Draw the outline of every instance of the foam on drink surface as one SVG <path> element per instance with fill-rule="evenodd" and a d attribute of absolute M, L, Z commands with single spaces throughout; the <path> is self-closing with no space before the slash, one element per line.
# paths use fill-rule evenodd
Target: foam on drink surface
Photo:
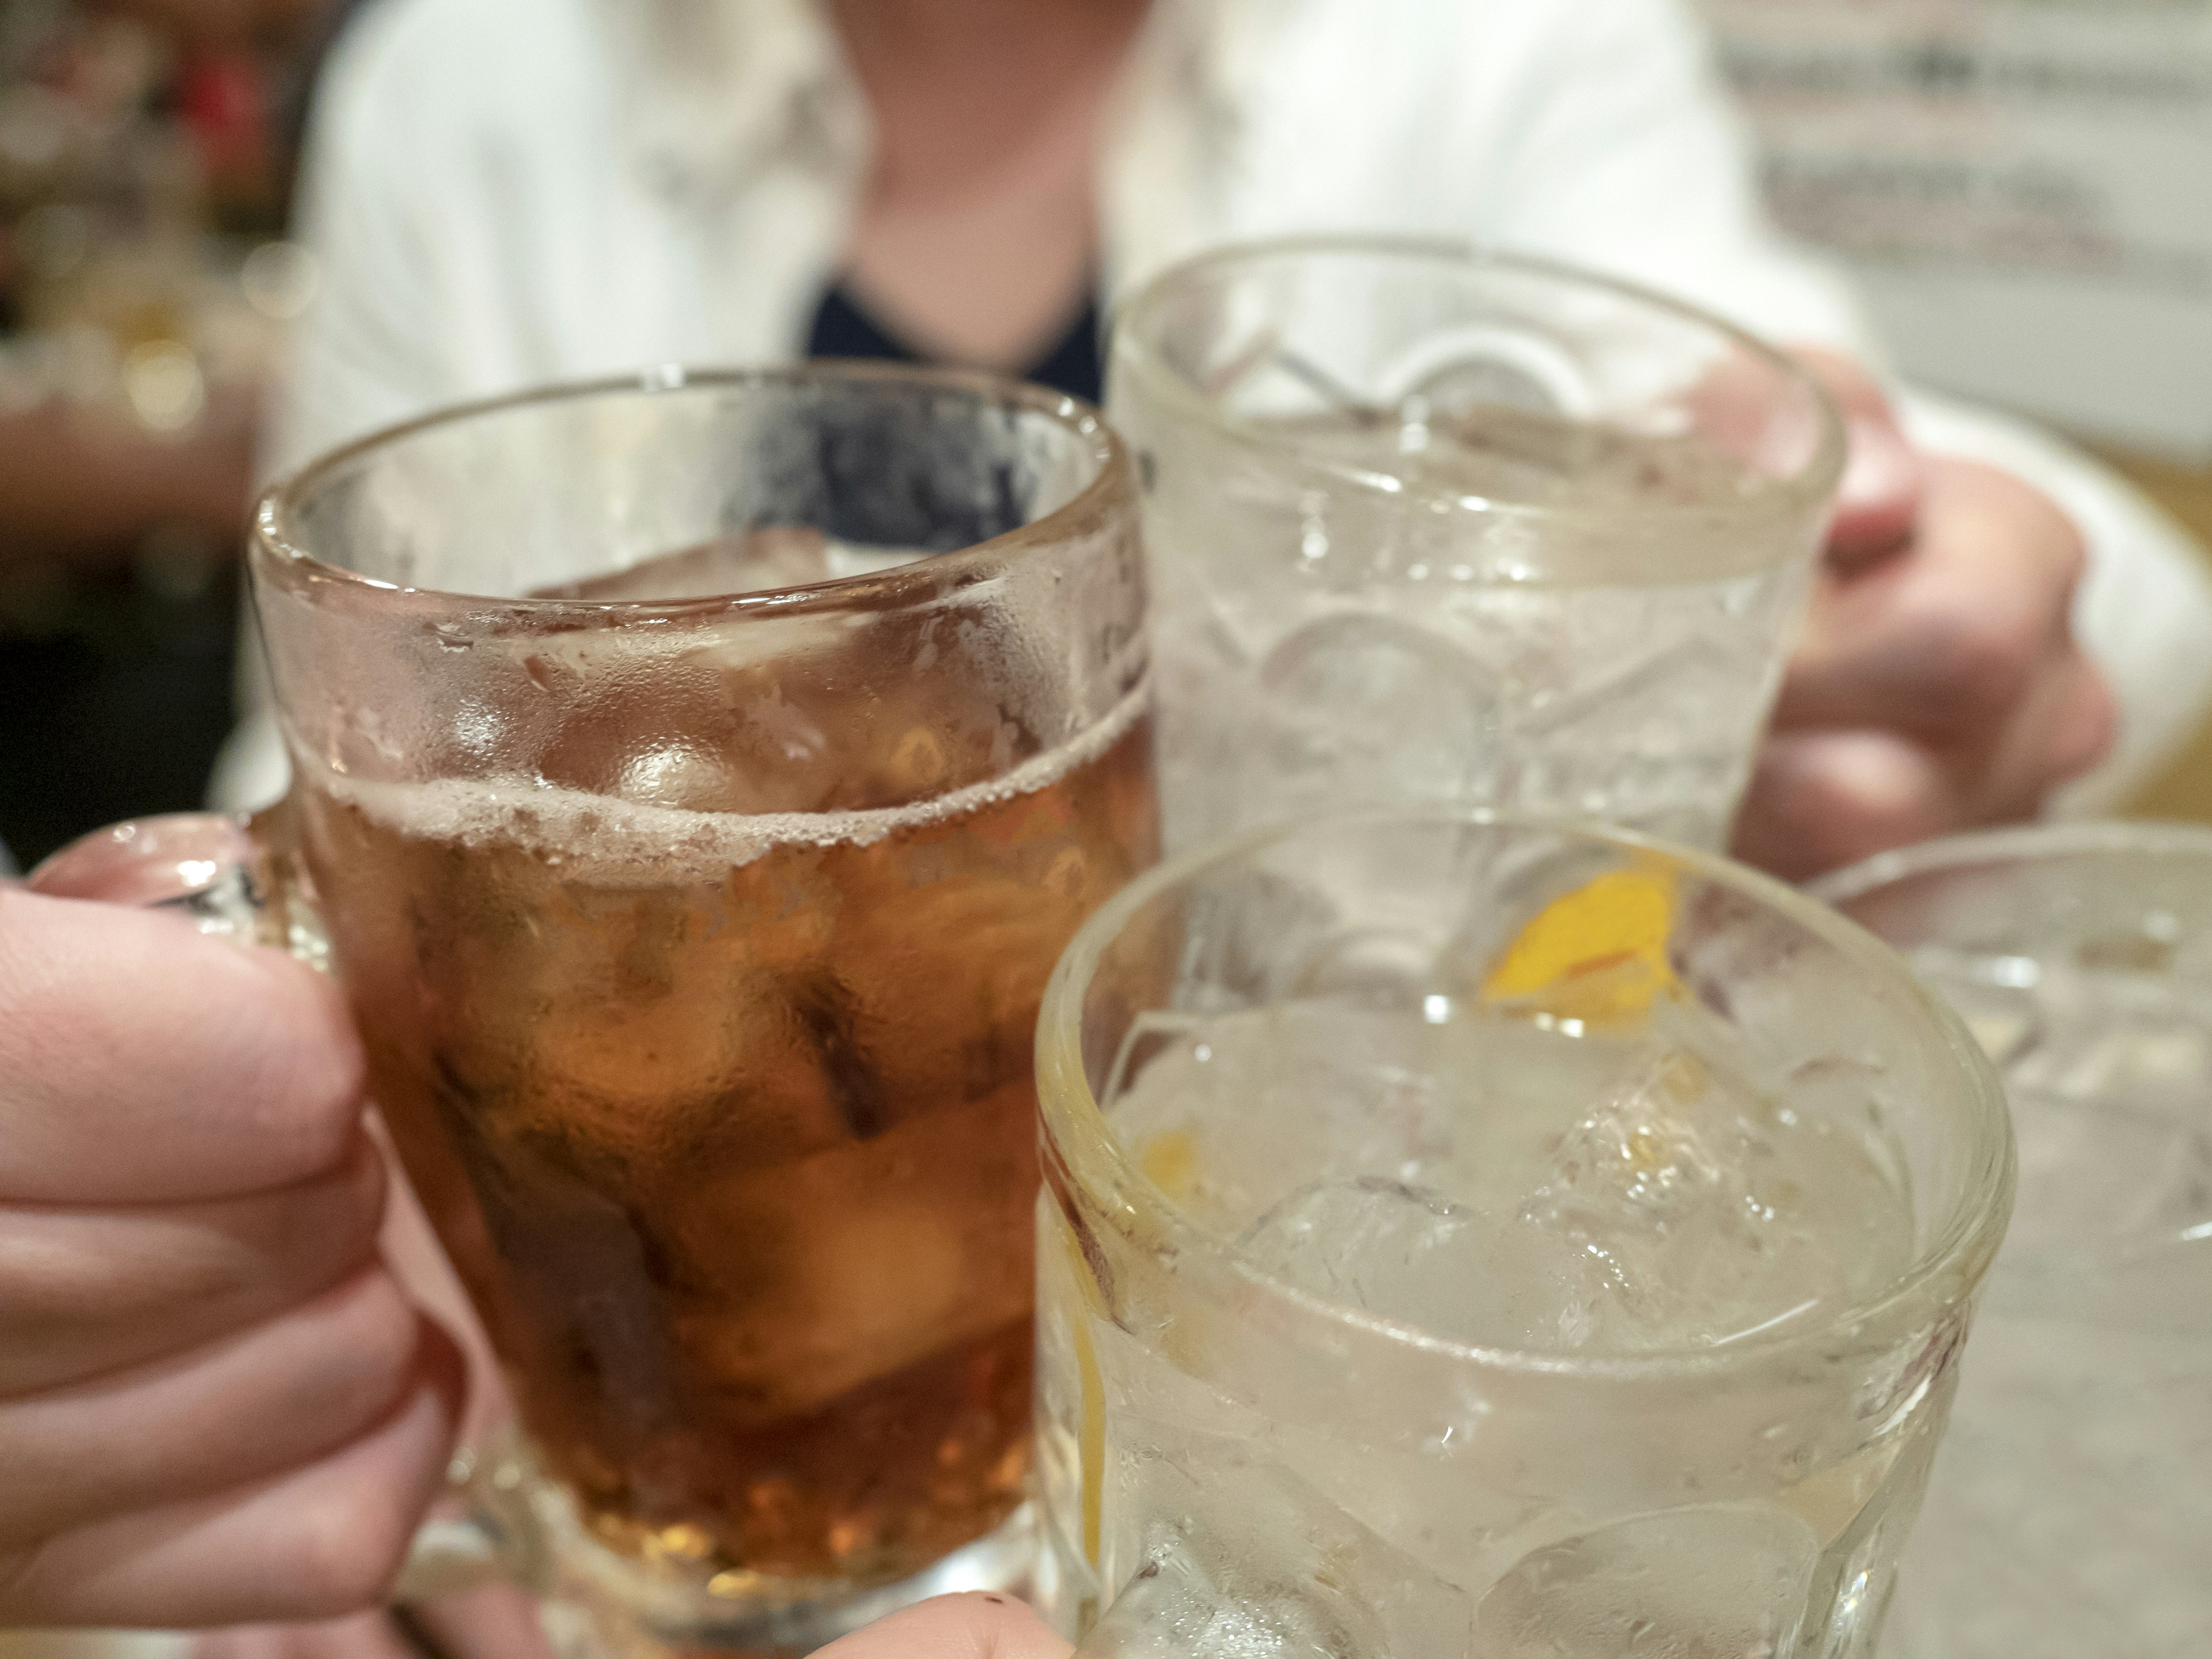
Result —
<path fill-rule="evenodd" d="M 426 783 L 379 782 L 325 771 L 315 781 L 317 790 L 411 836 L 477 847 L 516 846 L 562 866 L 567 878 L 586 883 L 624 884 L 646 876 L 657 882 L 711 880 L 784 847 L 871 846 L 895 835 L 941 824 L 1046 788 L 1103 755 L 1129 734 L 1148 709 L 1152 693 L 1148 678 L 1073 742 L 1025 760 L 1001 776 L 958 788 L 929 801 L 887 809 L 753 815 L 677 809 L 514 778 L 443 779 Z"/>
<path fill-rule="evenodd" d="M 510 682 L 527 678 L 531 698 L 595 733 L 600 727 L 580 671 L 670 686 L 701 670 L 730 675 L 720 706 L 662 708 L 643 694 L 612 719 L 613 733 L 584 744 L 608 787 L 579 787 L 573 775 L 550 781 L 542 769 L 575 771 L 575 757 L 560 755 L 566 766 L 409 782 L 369 780 L 337 768 L 317 769 L 315 787 L 410 836 L 476 847 L 518 846 L 562 867 L 565 877 L 586 883 L 710 880 L 781 847 L 869 846 L 893 835 L 944 823 L 1042 789 L 1102 756 L 1134 727 L 1150 703 L 1148 676 L 1073 740 L 927 800 L 878 809 L 766 812 L 705 809 L 695 802 L 738 793 L 721 775 L 726 745 L 743 732 L 727 723 L 732 712 L 772 722 L 786 693 L 774 661 L 747 655 L 756 628 L 671 641 L 625 632 L 622 611 L 611 609 L 606 629 L 561 630 L 506 643 L 498 660 Z M 533 597 L 608 605 L 766 593 L 881 574 L 928 557 L 921 550 L 848 545 L 805 526 L 772 526 L 661 555 L 626 568 L 541 590 Z M 949 711 L 973 723 L 979 711 L 970 704 L 915 705 L 898 741 L 943 758 L 933 724 Z M 849 700 L 882 674 L 858 659 L 842 676 L 814 662 L 805 675 Z M 809 726 L 805 767 L 837 772 L 844 752 L 840 740 Z M 810 715 L 834 730 L 847 708 L 833 701 Z M 495 709 L 520 686 L 474 698 Z M 855 769 L 883 761 L 863 745 L 851 758 Z M 944 675 L 946 692 L 965 692 L 956 675 Z"/>

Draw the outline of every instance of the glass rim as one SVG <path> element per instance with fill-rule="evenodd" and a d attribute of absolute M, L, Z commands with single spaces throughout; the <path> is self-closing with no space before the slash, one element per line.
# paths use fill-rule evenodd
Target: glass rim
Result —
<path fill-rule="evenodd" d="M 323 588 L 467 608 L 472 617 L 649 621 L 799 615 L 850 609 L 884 610 L 933 599 L 981 578 L 1027 550 L 1069 540 L 1109 512 L 1129 471 L 1124 442 L 1096 407 L 1073 396 L 985 371 L 855 359 L 818 359 L 794 364 L 694 368 L 679 364 L 659 365 L 632 374 L 555 382 L 441 407 L 362 435 L 307 462 L 264 489 L 252 514 L 251 546 L 256 574 L 297 593 Z M 365 459 L 428 433 L 532 408 L 616 398 L 650 398 L 802 385 L 835 381 L 956 392 L 1046 419 L 1086 445 L 1097 472 L 1074 495 L 1048 514 L 995 537 L 883 571 L 811 584 L 669 599 L 611 600 L 480 594 L 392 583 L 322 560 L 301 544 L 296 514 L 336 474 Z"/>
<path fill-rule="evenodd" d="M 2046 857 L 2197 854 L 2212 862 L 2212 826 L 2179 821 L 2096 819 L 2011 825 L 1946 836 L 1878 854 L 1808 883 L 1803 890 L 1826 904 L 1850 902 L 1899 881 L 1971 866 L 2020 864 Z"/>
<path fill-rule="evenodd" d="M 1210 1260 L 1264 1297 L 1366 1339 L 1495 1370 L 1631 1381 L 1692 1377 L 1828 1341 L 1911 1304 L 1936 1279 L 1978 1253 L 1983 1270 L 1993 1258 L 2009 1212 L 2015 1160 L 2008 1109 L 1998 1076 L 1960 1016 L 1914 975 L 1905 959 L 1871 933 L 1803 891 L 1737 862 L 1596 821 L 1540 817 L 1475 808 L 1405 807 L 1352 809 L 1273 825 L 1171 858 L 1134 879 L 1086 920 L 1057 963 L 1041 1004 L 1036 1052 L 1041 1128 L 1048 1166 L 1056 1164 L 1077 1186 L 1183 1253 Z M 1318 833 L 1342 833 L 1361 824 L 1458 826 L 1550 833 L 1633 853 L 1660 854 L 1685 872 L 1747 896 L 1822 939 L 1901 992 L 1923 1015 L 1955 1062 L 1962 1086 L 1957 1100 L 1970 1136 L 1984 1149 L 1945 1227 L 1883 1286 L 1807 1320 L 1711 1345 L 1627 1352 L 1518 1348 L 1462 1342 L 1314 1294 L 1264 1271 L 1234 1242 L 1197 1224 L 1152 1183 L 1110 1130 L 1083 1068 L 1082 1004 L 1103 953 L 1141 908 L 1164 895 L 1270 847 Z"/>
<path fill-rule="evenodd" d="M 1216 437 L 1246 450 L 1273 454 L 1284 448 L 1221 414 L 1218 404 L 1165 364 L 1141 325 L 1173 291 L 1192 278 L 1228 267 L 1319 257 L 1405 261 L 1461 272 L 1506 271 L 1611 297 L 1698 326 L 1747 352 L 1807 394 L 1817 435 L 1806 461 L 1790 474 L 1769 479 L 1759 505 L 1775 517 L 1809 510 L 1830 499 L 1841 483 L 1847 454 L 1846 428 L 1833 396 L 1815 374 L 1778 348 L 1714 312 L 1656 288 L 1540 256 L 1515 252 L 1470 240 L 1390 234 L 1302 234 L 1231 243 L 1188 256 L 1159 270 L 1113 305 L 1107 319 L 1109 372 L 1125 359 L 1152 393 Z M 1402 493 L 1428 504 L 1491 515 L 1572 522 L 1615 516 L 1619 511 L 1492 498 L 1431 487 L 1407 489 L 1401 481 L 1327 458 L 1306 457 L 1299 465 L 1370 491 Z M 1736 508 L 1662 501 L 1637 506 L 1638 516 L 1692 520 Z"/>

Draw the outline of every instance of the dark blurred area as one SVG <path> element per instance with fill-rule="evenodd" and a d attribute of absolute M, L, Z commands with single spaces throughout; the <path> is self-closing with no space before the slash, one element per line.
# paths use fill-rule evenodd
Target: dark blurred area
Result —
<path fill-rule="evenodd" d="M 315 0 L 0 0 L 0 840 L 25 866 L 76 835 L 120 817 L 198 807 L 213 757 L 230 725 L 243 537 L 260 398 L 285 325 L 313 295 L 313 263 L 283 239 L 304 85 L 328 21 Z"/>

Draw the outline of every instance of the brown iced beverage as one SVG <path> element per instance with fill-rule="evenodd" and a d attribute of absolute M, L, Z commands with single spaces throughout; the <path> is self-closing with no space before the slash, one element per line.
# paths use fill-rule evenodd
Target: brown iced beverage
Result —
<path fill-rule="evenodd" d="M 886 698 L 887 666 L 915 653 L 925 623 L 878 622 L 846 669 L 785 677 L 710 630 L 662 672 L 577 707 L 527 786 L 459 780 L 410 787 L 313 779 L 295 793 L 301 840 L 393 1137 L 505 1364 L 526 1429 L 603 1540 L 625 1552 L 696 1561 L 703 1570 L 862 1583 L 900 1578 L 990 1529 L 1021 1500 L 1028 1443 L 1035 1173 L 1032 1029 L 1050 968 L 1080 921 L 1157 853 L 1144 691 L 1056 745 L 1006 726 L 977 673 L 937 672 Z M 480 647 L 466 666 L 493 718 L 522 686 L 588 671 L 602 638 L 550 635 Z M 588 599 L 748 580 L 707 550 L 574 592 Z"/>
<path fill-rule="evenodd" d="M 384 1120 L 496 1348 L 520 1420 L 479 1446 L 460 1500 L 417 1540 L 399 1590 L 419 1597 L 490 1568 L 522 1583 L 592 1651 L 807 1650 L 945 1585 L 1013 1588 L 1032 1559 L 1019 1516 L 1030 1429 L 1034 1023 L 1049 972 L 1079 923 L 1157 853 L 1145 570 L 1134 467 L 1095 410 L 992 377 L 864 363 L 788 368 L 654 372 L 447 411 L 329 456 L 270 493 L 256 516 L 253 586 L 293 784 L 234 869 L 192 901 L 331 969 L 354 1008 Z"/>

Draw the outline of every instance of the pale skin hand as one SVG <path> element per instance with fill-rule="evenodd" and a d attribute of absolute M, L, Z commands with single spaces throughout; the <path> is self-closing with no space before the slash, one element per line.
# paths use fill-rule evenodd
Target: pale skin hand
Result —
<path fill-rule="evenodd" d="M 1734 841 L 1737 855 L 1790 878 L 1803 878 L 1876 852 L 1962 830 L 2033 817 L 2051 789 L 2091 768 L 2110 748 L 2116 714 L 2112 696 L 2072 635 L 2069 612 L 2085 558 L 2079 533 L 2055 503 L 2019 478 L 1972 461 L 1917 454 L 1905 440 L 1878 386 L 1840 357 L 1801 353 L 1838 396 L 1850 429 L 1851 460 L 1802 639 L 1792 659 Z"/>
<path fill-rule="evenodd" d="M 819 1650 L 816 1659 L 1069 1659 L 1070 1644 L 1055 1635 L 1032 1610 L 1011 1596 L 978 1592 L 942 1596 L 908 1607 Z M 313 1626 L 229 1631 L 203 1640 L 191 1659 L 422 1659 L 422 1650 L 384 1613 L 367 1613 Z M 495 1589 L 454 1597 L 413 1614 L 422 1635 L 448 1659 L 551 1659 L 551 1650 L 517 1593 Z"/>
<path fill-rule="evenodd" d="M 385 1591 L 443 1474 L 459 1413 L 462 1360 L 453 1343 L 404 1294 L 378 1253 L 386 1187 L 381 1161 L 363 1132 L 360 1050 L 331 985 L 286 957 L 203 938 L 173 916 L 0 890 L 0 1624 L 186 1626 L 323 1617 L 368 1604 Z"/>

